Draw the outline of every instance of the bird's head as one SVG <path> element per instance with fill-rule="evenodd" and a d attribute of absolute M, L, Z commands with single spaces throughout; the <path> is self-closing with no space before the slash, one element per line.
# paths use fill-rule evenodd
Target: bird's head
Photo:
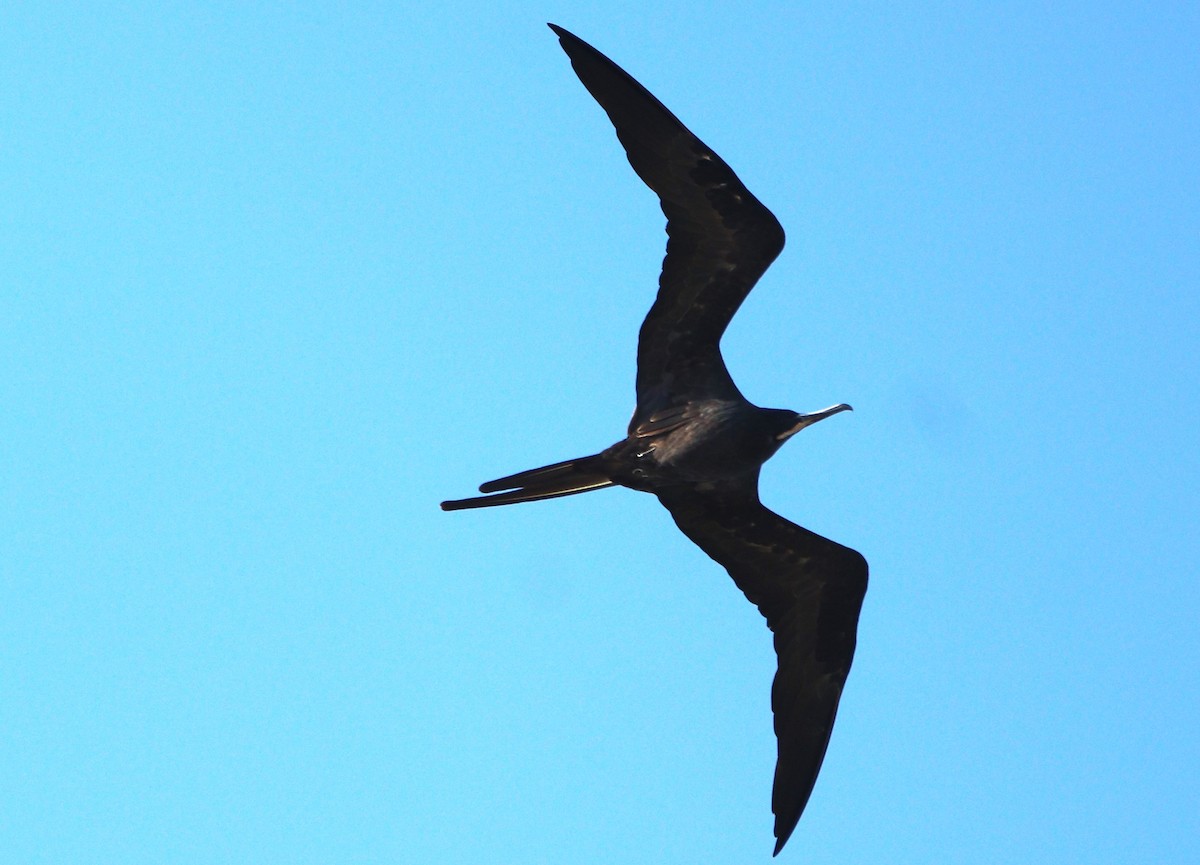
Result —
<path fill-rule="evenodd" d="M 842 411 L 851 411 L 852 407 L 847 404 L 838 404 L 814 412 L 806 413 L 798 413 L 792 412 L 787 426 L 775 437 L 781 442 L 785 441 L 803 429 Z"/>

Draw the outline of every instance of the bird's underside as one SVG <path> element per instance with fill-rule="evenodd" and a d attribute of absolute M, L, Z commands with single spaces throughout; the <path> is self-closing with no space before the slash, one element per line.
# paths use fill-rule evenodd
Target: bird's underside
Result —
<path fill-rule="evenodd" d="M 776 219 L 744 186 L 729 167 L 644 88 L 598 51 L 563 29 L 551 24 L 582 83 L 606 111 L 636 173 L 657 195 L 667 219 L 668 242 L 657 296 L 639 335 L 635 411 L 625 438 L 600 453 L 516 474 L 480 485 L 483 496 L 441 503 L 444 510 L 479 508 L 566 496 L 616 485 L 656 494 L 683 533 L 724 568 L 768 621 L 779 662 L 771 697 L 779 750 L 772 798 L 777 854 L 790 836 L 810 796 L 822 762 L 854 651 L 857 623 L 867 583 L 867 564 L 860 554 L 794 524 L 761 505 L 757 491 L 760 466 L 800 429 L 850 407 L 842 404 L 808 414 L 756 407 L 744 399 L 728 374 L 719 349 L 720 338 L 742 301 L 783 247 L 784 233 Z"/>

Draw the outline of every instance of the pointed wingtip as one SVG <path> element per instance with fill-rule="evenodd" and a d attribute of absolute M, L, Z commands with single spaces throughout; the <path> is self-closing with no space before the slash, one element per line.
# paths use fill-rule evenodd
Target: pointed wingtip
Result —
<path fill-rule="evenodd" d="M 777 857 L 787 843 L 794 831 L 798 822 L 799 816 L 798 814 L 796 821 L 793 821 L 791 826 L 786 828 L 776 825 L 775 832 L 777 840 L 771 857 Z"/>
<path fill-rule="evenodd" d="M 571 32 L 564 28 L 551 22 L 547 22 L 547 25 L 563 43 L 570 42 L 581 42 L 581 40 Z"/>

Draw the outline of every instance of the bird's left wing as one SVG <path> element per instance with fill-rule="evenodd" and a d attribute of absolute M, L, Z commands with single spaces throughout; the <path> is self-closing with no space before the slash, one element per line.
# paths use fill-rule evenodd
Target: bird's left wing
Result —
<path fill-rule="evenodd" d="M 867 562 L 860 554 L 794 524 L 765 508 L 758 500 L 755 482 L 708 491 L 683 486 L 661 490 L 656 493 L 683 533 L 729 572 L 736 584 L 765 617 L 773 634 L 779 665 L 772 689 L 772 706 L 778 745 L 778 757 L 772 799 L 778 853 L 793 831 L 808 801 L 821 766 L 855 649 L 857 624 L 868 580 Z"/>

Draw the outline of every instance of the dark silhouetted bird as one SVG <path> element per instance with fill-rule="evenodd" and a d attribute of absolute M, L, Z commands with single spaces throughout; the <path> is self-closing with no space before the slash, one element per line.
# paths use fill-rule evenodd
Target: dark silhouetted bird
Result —
<path fill-rule="evenodd" d="M 641 327 L 638 349 L 635 411 L 625 439 L 597 454 L 511 475 L 480 485 L 485 496 L 442 503 L 445 510 L 485 507 L 554 498 L 617 485 L 656 494 L 684 534 L 723 567 L 768 621 L 779 660 L 771 698 L 779 751 L 772 798 L 777 854 L 789 838 L 809 798 L 823 760 L 855 648 L 857 624 L 867 584 L 868 567 L 861 554 L 815 534 L 769 511 L 758 500 L 760 466 L 801 429 L 851 407 L 842 403 L 810 414 L 754 406 L 738 391 L 723 362 L 718 343 L 735 312 L 784 245 L 784 232 L 775 217 L 748 191 L 728 165 L 634 79 L 588 44 L 552 23 L 577 75 L 608 115 L 636 173 L 658 196 L 667 219 L 668 242 L 656 300 Z"/>

